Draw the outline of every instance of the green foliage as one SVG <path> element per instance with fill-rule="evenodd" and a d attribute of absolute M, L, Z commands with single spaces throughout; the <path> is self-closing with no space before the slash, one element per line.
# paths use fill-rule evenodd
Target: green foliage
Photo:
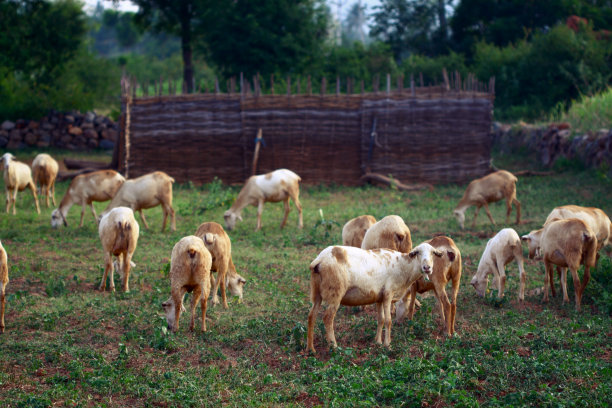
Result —
<path fill-rule="evenodd" d="M 582 296 L 592 298 L 595 306 L 600 312 L 612 316 L 612 259 L 607 256 L 601 256 L 596 267 L 591 270 L 591 278 Z"/>
<path fill-rule="evenodd" d="M 445 67 L 450 77 L 454 71 L 459 72 L 462 78 L 466 77 L 469 71 L 465 63 L 465 59 L 463 55 L 455 53 L 451 51 L 448 55 L 443 55 L 431 58 L 419 55 L 412 55 L 402 61 L 401 70 L 407 78 L 413 73 L 415 80 L 415 86 L 419 85 L 418 80 L 419 74 L 423 73 L 423 79 L 426 84 L 437 83 L 443 82 L 442 72 Z"/>
<path fill-rule="evenodd" d="M 559 103 L 552 111 L 549 117 L 549 121 L 554 122 L 566 122 L 570 124 L 572 129 L 576 132 L 598 131 L 602 129 L 608 129 L 612 128 L 612 88 L 608 87 L 605 91 L 591 97 L 583 96 L 580 101 L 572 100 L 569 109 L 565 110 L 565 104 Z"/>

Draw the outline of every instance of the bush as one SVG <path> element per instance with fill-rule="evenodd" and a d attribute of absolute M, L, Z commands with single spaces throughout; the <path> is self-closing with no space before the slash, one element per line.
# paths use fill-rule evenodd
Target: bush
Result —
<path fill-rule="evenodd" d="M 458 70 L 463 79 L 467 76 L 468 70 L 465 64 L 465 58 L 462 54 L 452 53 L 432 58 L 418 55 L 413 55 L 403 61 L 401 65 L 401 70 L 408 79 L 412 73 L 417 82 L 421 72 L 422 73 L 425 84 L 432 83 L 438 83 L 443 82 L 442 72 L 445 67 L 449 75 Z M 418 82 L 414 85 L 418 86 Z"/>

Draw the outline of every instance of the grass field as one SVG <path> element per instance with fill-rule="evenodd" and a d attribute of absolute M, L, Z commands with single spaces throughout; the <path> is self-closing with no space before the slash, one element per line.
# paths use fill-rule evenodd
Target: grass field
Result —
<path fill-rule="evenodd" d="M 304 228 L 298 231 L 296 210 L 292 208 L 287 227 L 281 231 L 282 205 L 266 204 L 261 232 L 254 233 L 256 210 L 252 206 L 243 213 L 244 220 L 231 233 L 234 261 L 240 274 L 247 279 L 243 305 L 231 298 L 229 310 L 209 307 L 207 333 L 189 332 L 185 313 L 178 334 L 168 333 L 160 304 L 169 297 L 169 260 L 172 247 L 183 236 L 193 234 L 202 221 L 221 221 L 239 189 L 216 182 L 204 186 L 174 185 L 174 205 L 177 215 L 177 231 L 160 233 L 161 208 L 145 210 L 151 230 L 142 227 L 128 294 L 97 291 L 103 271 L 103 255 L 94 220 L 87 210 L 84 228 L 77 228 L 80 210 L 73 207 L 68 216 L 69 227 L 55 230 L 50 227 L 50 211 L 42 205 L 42 215 L 36 215 L 30 193 L 19 193 L 17 217 L 0 212 L 0 238 L 9 255 L 10 271 L 5 334 L 0 335 L 0 407 L 92 406 L 127 407 L 154 406 L 450 406 L 609 406 L 612 400 L 612 262 L 604 255 L 585 292 L 582 313 L 574 312 L 572 282 L 568 282 L 571 304 L 563 304 L 559 295 L 546 305 L 536 291 L 543 286 L 543 265 L 527 259 L 527 294 L 524 304 L 518 304 L 517 264 L 509 264 L 505 299 L 499 301 L 493 292 L 479 299 L 469 284 L 487 240 L 505 225 L 504 203 L 490 206 L 498 225 L 493 227 L 482 212 L 475 229 L 460 230 L 451 213 L 466 185 L 436 186 L 434 191 L 407 193 L 385 188 L 303 185 Z M 341 227 L 348 219 L 362 214 L 402 216 L 410 228 L 415 245 L 439 233 L 452 236 L 463 255 L 463 276 L 457 304 L 457 337 L 444 339 L 434 298 L 426 295 L 413 321 L 393 325 L 391 348 L 374 345 L 376 321 L 374 308 L 341 308 L 336 318 L 337 350 L 331 351 L 325 342 L 322 319 L 318 319 L 315 337 L 316 357 L 304 352 L 308 310 L 309 264 L 325 246 L 340 243 Z M 519 177 L 517 195 L 523 206 L 524 223 L 514 227 L 520 235 L 539 227 L 553 207 L 570 203 L 599 207 L 612 215 L 612 183 L 595 172 L 565 162 L 552 177 Z M 528 169 L 529 157 L 496 157 L 496 166 L 510 170 Z M 57 185 L 57 201 L 61 200 L 69 182 Z M 468 210 L 466 226 L 470 225 L 473 210 Z M 24 161 L 35 153 L 17 154 Z M 105 207 L 104 203 L 95 205 L 99 214 Z"/>

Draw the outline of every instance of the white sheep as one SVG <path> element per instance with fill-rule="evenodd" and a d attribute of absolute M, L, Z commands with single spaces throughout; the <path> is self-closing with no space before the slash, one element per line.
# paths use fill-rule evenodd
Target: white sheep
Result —
<path fill-rule="evenodd" d="M 183 298 L 186 292 L 193 292 L 191 303 L 191 313 L 190 330 L 194 331 L 195 323 L 195 311 L 198 301 L 200 301 L 202 320 L 202 331 L 206 331 L 206 314 L 208 297 L 210 293 L 211 284 L 210 279 L 210 271 L 212 263 L 212 257 L 201 238 L 194 236 L 186 236 L 176 243 L 172 251 L 170 275 L 171 287 L 171 297 L 161 304 L 166 314 L 168 328 L 175 333 L 179 327 L 180 312 L 184 311 Z"/>
<path fill-rule="evenodd" d="M 39 194 L 46 196 L 46 203 L 47 209 L 50 205 L 48 200 L 50 195 L 54 206 L 56 205 L 55 196 L 55 181 L 58 173 L 59 167 L 58 163 L 49 154 L 41 153 L 36 156 L 32 163 L 33 181 L 40 186 Z"/>
<path fill-rule="evenodd" d="M 10 213 L 11 204 L 13 209 L 13 215 L 16 215 L 16 199 L 18 191 L 23 191 L 26 187 L 31 189 L 38 215 L 40 211 L 35 185 L 32 178 L 32 174 L 29 166 L 24 163 L 16 161 L 14 156 L 10 153 L 6 153 L 2 156 L 2 160 L 4 169 L 4 179 L 6 195 L 6 213 Z"/>
<path fill-rule="evenodd" d="M 386 326 L 384 345 L 389 347 L 391 339 L 391 303 L 400 298 L 413 283 L 422 276 L 428 280 L 433 268 L 433 255 L 442 257 L 442 253 L 426 243 L 422 243 L 407 254 L 386 249 L 366 250 L 348 246 L 331 246 L 324 249 L 310 265 L 311 274 L 310 297 L 312 304 L 308 317 L 307 348 L 314 353 L 314 332 L 315 320 L 322 302 L 326 302 L 328 306 L 324 314 L 324 321 L 327 340 L 333 347 L 337 347 L 334 331 L 334 318 L 340 305 L 357 306 L 376 303 L 378 322 L 376 337 L 376 342 L 381 345 L 383 325 Z"/>
<path fill-rule="evenodd" d="M 406 253 L 410 252 L 412 248 L 411 234 L 409 229 L 401 217 L 394 215 L 389 215 L 377 222 L 368 229 L 365 234 L 361 246 L 362 249 L 369 249 L 384 248 Z"/>
<path fill-rule="evenodd" d="M 231 294 L 239 297 L 238 303 L 242 303 L 243 293 L 243 288 L 246 281 L 243 277 L 238 274 L 231 255 L 231 242 L 229 237 L 221 225 L 215 222 L 205 222 L 200 225 L 195 234 L 203 240 L 212 257 L 211 280 L 213 291 L 212 305 L 220 303 L 217 294 L 218 287 L 221 286 L 221 295 L 224 308 L 228 308 L 226 297 L 226 287 L 229 289 Z M 217 279 L 214 278 L 213 271 L 217 271 Z"/>
<path fill-rule="evenodd" d="M 71 182 L 69 187 L 61 201 L 59 207 L 52 212 L 51 217 L 51 223 L 52 227 L 56 228 L 63 224 L 67 227 L 66 217 L 70 208 L 74 205 L 81 205 L 81 214 L 79 228 L 83 226 L 84 215 L 86 206 L 89 206 L 96 222 L 97 222 L 97 216 L 93 205 L 93 201 L 100 202 L 111 200 L 124 182 L 125 178 L 120 174 L 113 170 L 100 170 L 94 172 L 78 175 Z"/>
<path fill-rule="evenodd" d="M 141 209 L 146 209 L 161 205 L 163 214 L 162 232 L 165 229 L 168 215 L 170 215 L 171 221 L 171 230 L 176 231 L 175 212 L 172 206 L 173 195 L 172 194 L 172 185 L 175 180 L 163 172 L 157 171 L 134 179 L 126 180 L 121 186 L 103 213 L 103 215 L 113 208 L 121 206 L 129 207 L 134 211 L 138 211 L 145 227 L 149 228 L 143 213 Z"/>
<path fill-rule="evenodd" d="M 496 225 L 488 207 L 488 203 L 496 202 L 505 198 L 506 202 L 507 212 L 506 223 L 508 223 L 512 208 L 513 203 L 516 207 L 517 216 L 516 219 L 516 224 L 520 224 L 521 208 L 521 204 L 516 198 L 516 183 L 518 179 L 510 172 L 504 170 L 500 170 L 486 176 L 472 181 L 468 186 L 462 198 L 455 208 L 454 213 L 462 229 L 464 228 L 465 214 L 466 209 L 473 205 L 476 206 L 472 227 L 474 228 L 479 210 L 484 206 L 486 212 L 492 224 Z"/>
<path fill-rule="evenodd" d="M 504 290 L 506 281 L 505 266 L 513 260 L 517 261 L 520 277 L 519 301 L 524 301 L 524 296 L 526 275 L 524 268 L 521 241 L 516 231 L 511 228 L 505 228 L 500 231 L 492 238 L 488 242 L 480 260 L 476 274 L 472 277 L 471 284 L 479 296 L 484 296 L 490 275 L 494 275 L 495 283 L 494 287 L 498 287 L 498 298 L 504 297 Z"/>
<path fill-rule="evenodd" d="M 256 232 L 261 228 L 261 217 L 263 210 L 264 202 L 278 202 L 283 201 L 284 207 L 284 217 L 280 227 L 284 227 L 290 211 L 289 199 L 292 199 L 298 211 L 299 215 L 298 227 L 303 229 L 302 208 L 299 199 L 299 183 L 301 179 L 298 175 L 291 171 L 286 169 L 281 169 L 262 175 L 251 176 L 247 181 L 241 190 L 236 200 L 229 210 L 224 213 L 225 226 L 228 230 L 232 230 L 235 226 L 237 220 L 242 221 L 241 213 L 244 208 L 249 205 L 258 206 Z"/>
<path fill-rule="evenodd" d="M 99 234 L 104 251 L 105 268 L 100 287 L 101 292 L 106 289 L 106 280 L 110 270 L 110 288 L 113 293 L 115 289 L 114 280 L 114 265 L 112 261 L 113 254 L 118 258 L 119 271 L 122 278 L 122 287 L 125 292 L 129 292 L 129 275 L 132 264 L 131 260 L 137 245 L 139 234 L 139 226 L 134 217 L 133 211 L 129 208 L 125 207 L 117 207 L 110 211 L 101 218 L 99 226 Z"/>
<path fill-rule="evenodd" d="M 0 333 L 4 333 L 5 327 L 5 323 L 4 319 L 6 298 L 5 294 L 6 288 L 9 282 L 8 267 L 8 263 L 7 254 L 0 241 Z"/>
<path fill-rule="evenodd" d="M 350 220 L 345 224 L 342 230 L 342 241 L 344 246 L 351 246 L 361 248 L 361 245 L 366 232 L 370 227 L 376 223 L 376 219 L 370 215 L 361 215 Z"/>

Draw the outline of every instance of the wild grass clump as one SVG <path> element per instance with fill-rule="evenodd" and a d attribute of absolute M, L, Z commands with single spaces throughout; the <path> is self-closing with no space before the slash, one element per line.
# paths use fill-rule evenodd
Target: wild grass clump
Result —
<path fill-rule="evenodd" d="M 572 101 L 569 109 L 565 110 L 566 105 L 562 103 L 557 104 L 550 116 L 550 122 L 568 122 L 575 133 L 586 132 L 592 132 L 612 128 L 612 87 L 609 87 L 605 92 L 589 97 L 585 97 L 579 101 Z"/>

